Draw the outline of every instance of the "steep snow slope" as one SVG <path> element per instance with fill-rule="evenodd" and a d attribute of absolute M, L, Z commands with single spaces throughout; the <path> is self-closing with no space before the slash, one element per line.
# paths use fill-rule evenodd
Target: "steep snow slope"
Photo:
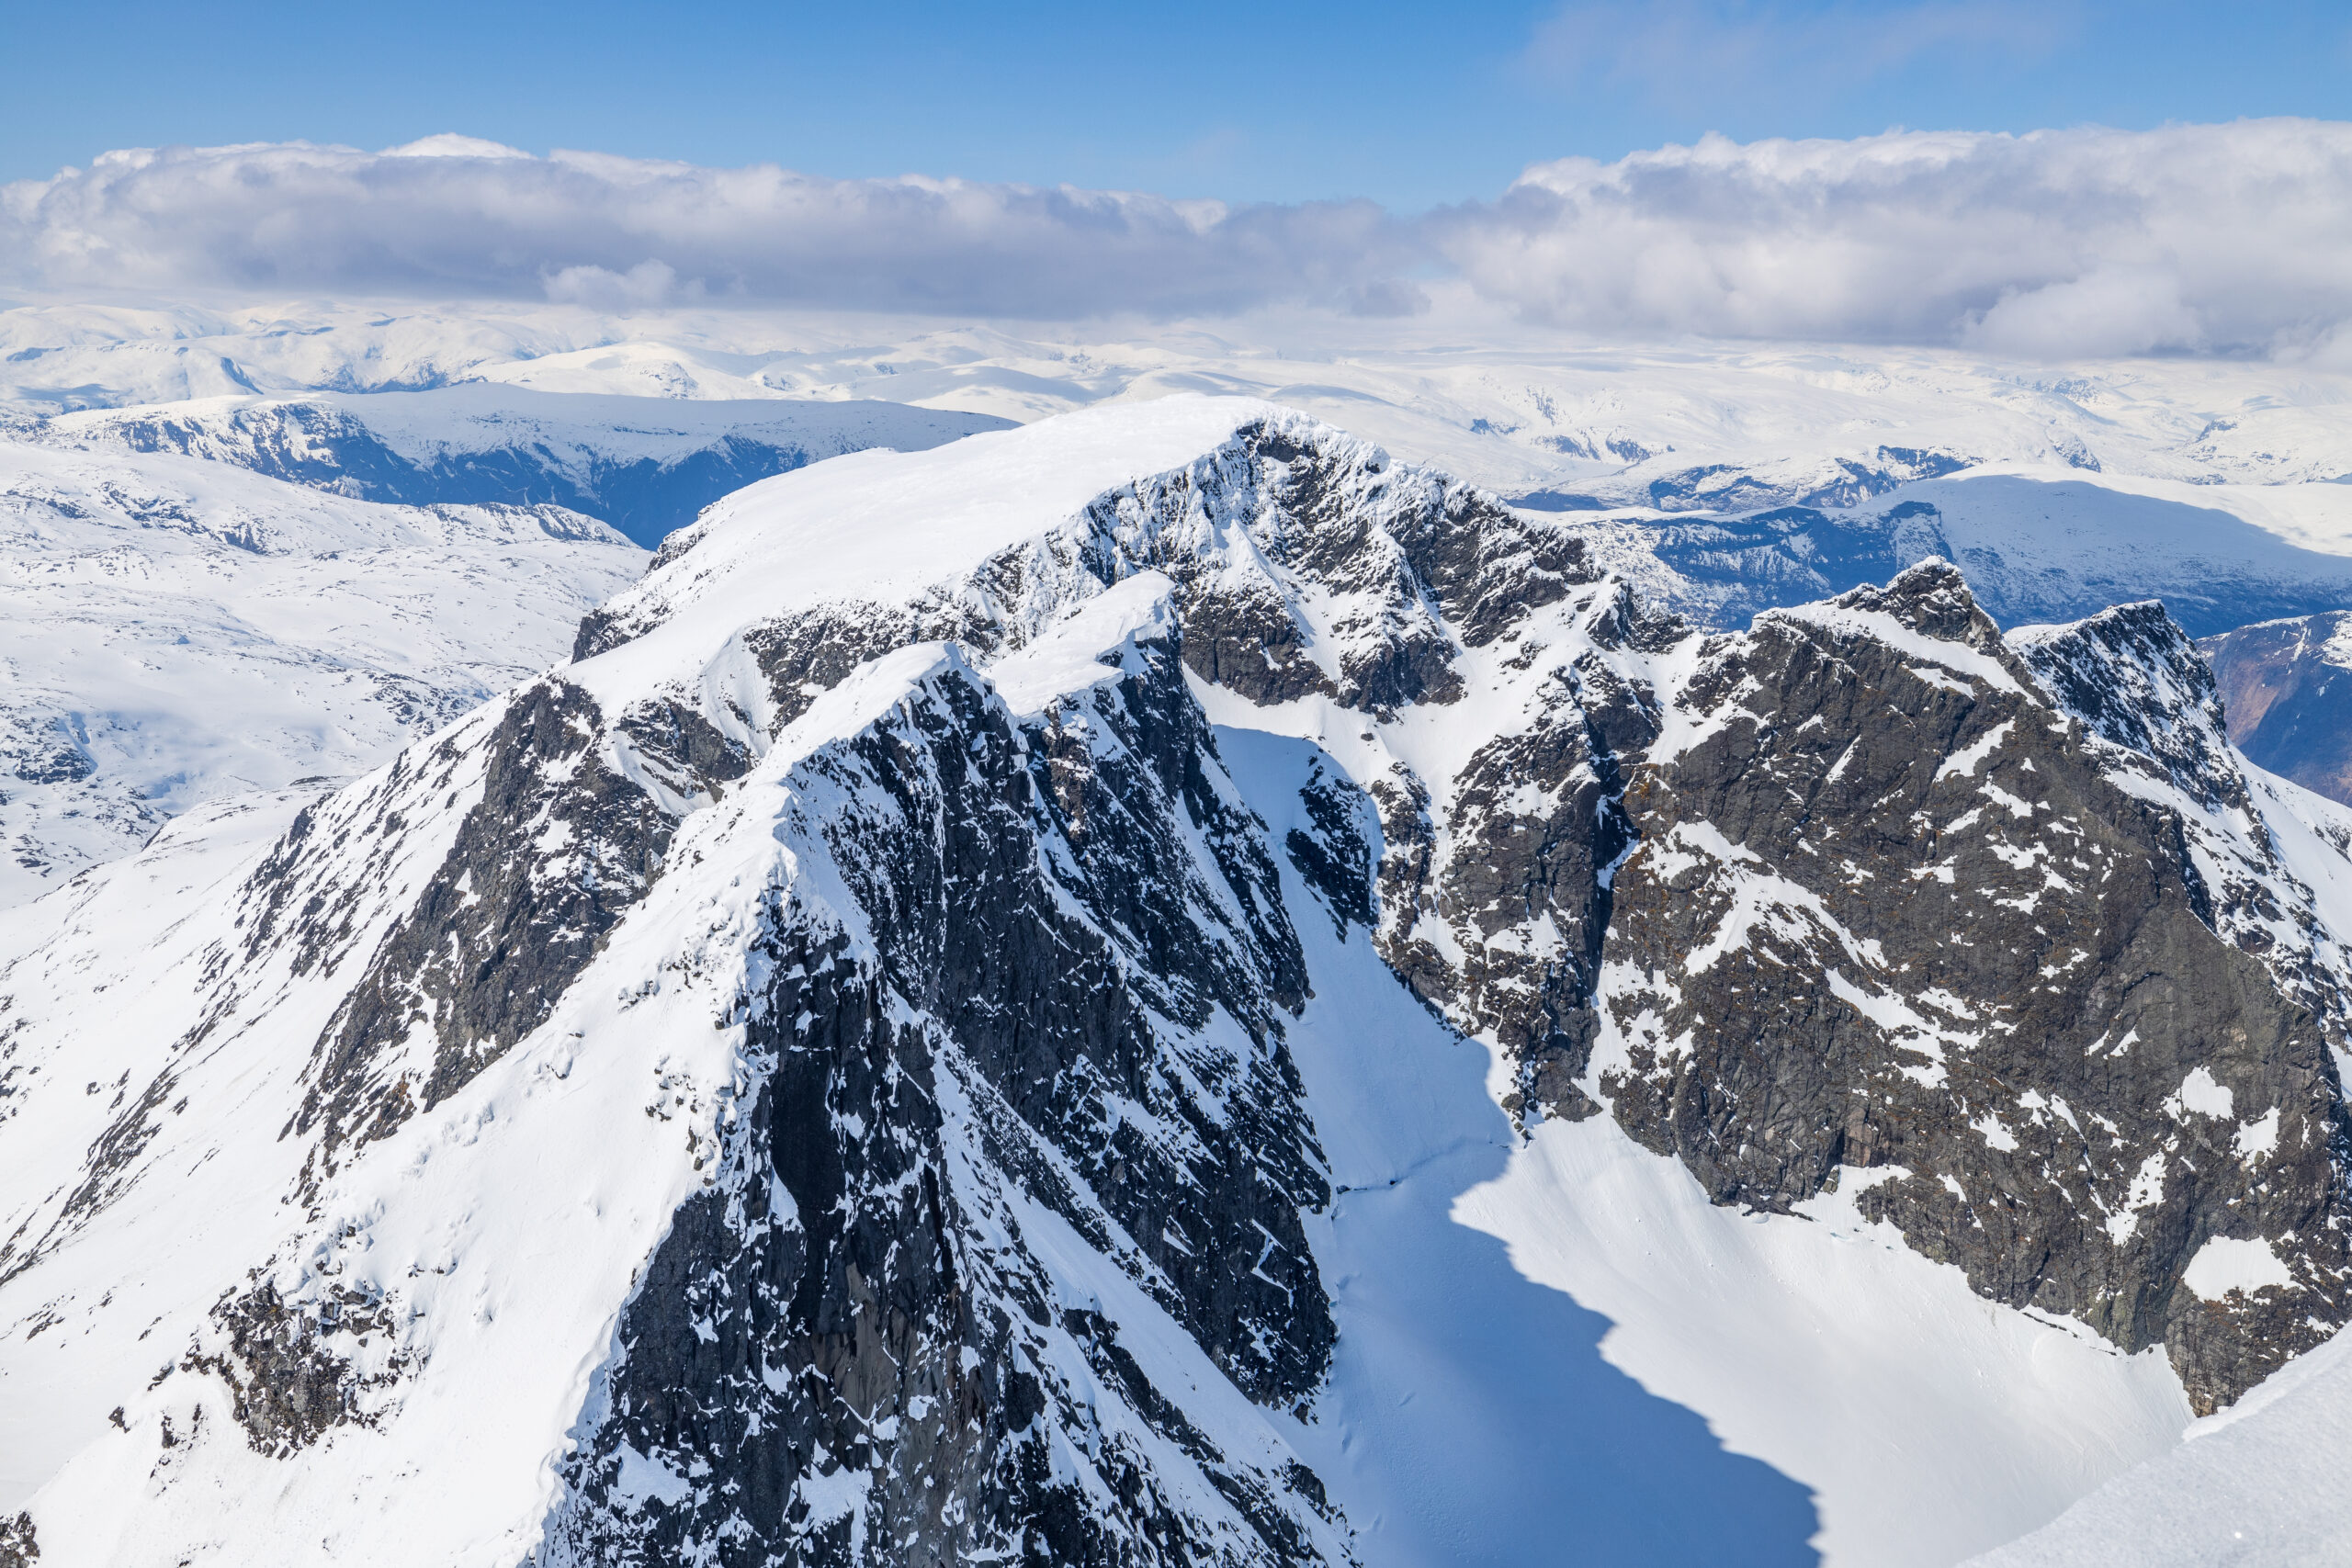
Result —
<path fill-rule="evenodd" d="M 599 518 L 648 548 L 729 490 L 841 453 L 876 446 L 912 451 L 1007 423 L 996 418 L 873 402 L 717 401 L 549 393 L 480 383 L 425 391 L 220 398 L 61 415 L 28 432 L 30 439 L 91 451 L 176 452 L 233 464 L 275 477 L 363 499 L 414 504 L 556 504 Z"/>
<path fill-rule="evenodd" d="M 2230 763 L 2202 664 L 2159 611 L 2132 611 L 2010 647 L 1945 566 L 1710 639 L 1646 609 L 1574 531 L 1276 408 L 1182 398 L 808 468 L 730 496 L 580 628 L 577 662 L 535 678 L 293 817 L 278 838 L 211 854 L 174 835 L 13 919 L 0 976 L 0 1462 L 49 1562 L 672 1561 L 1516 1562 L 1587 1542 L 1618 1561 L 1803 1561 L 1815 1523 L 1840 1561 L 1939 1562 L 2035 1521 L 2158 1447 L 2188 1404 L 2225 1403 L 2341 1318 L 2341 999 L 2330 987 L 2341 843 Z M 2034 901 L 2086 854 L 2118 870 L 2044 947 Z M 1883 1452 L 1926 1419 L 1936 1453 L 2014 1445 L 1961 1479 Z M 1724 1451 L 1690 1415 L 1633 1392 L 1611 1359 L 1820 1495 Z M 1841 1377 L 1789 1337 L 1817 1332 L 1878 1350 Z M 1752 1301 L 1747 1355 L 1693 1348 Z M 1543 1285 L 1587 1291 L 1621 1327 L 1593 1354 L 1601 1325 Z M 1694 1255 L 1736 1287 L 1690 1305 Z M 1799 1418 L 1769 1413 L 1819 1369 Z"/>
<path fill-rule="evenodd" d="M 2287 1371 L 2239 1407 L 2192 1426 L 2183 1445 L 2106 1484 L 2043 1529 L 1972 1561 L 1983 1568 L 2082 1568 L 2121 1562 L 2166 1568 L 2228 1562 L 2309 1568 L 2343 1562 L 2352 1551 L 2352 1517 L 2340 1485 L 2340 1459 L 2352 1440 L 2352 1383 L 2346 1383 L 2346 1344 L 2333 1342 Z"/>
<path fill-rule="evenodd" d="M 1849 1197 L 1819 1196 L 1780 1216 L 1714 1206 L 1685 1170 L 1636 1146 L 1610 1122 L 1546 1122 L 1498 1178 L 1461 1195 L 1456 1217 L 1503 1240 L 1521 1272 L 1563 1292 L 1612 1321 L 1602 1352 L 1652 1392 L 1701 1412 L 1729 1449 L 1760 1457 L 1813 1489 L 1822 1514 L 1817 1541 L 1828 1562 L 1886 1568 L 1944 1564 L 2037 1527 L 2090 1489 L 2172 1448 L 2192 1416 L 2178 1382 L 2154 1351 L 2126 1359 L 2084 1329 L 2041 1314 L 1990 1309 L 1957 1269 L 1926 1264 L 1892 1226 L 1861 1219 Z"/>
<path fill-rule="evenodd" d="M 554 508 L 392 507 L 346 500 L 192 458 L 85 454 L 0 442 L 0 904 L 20 902 L 87 865 L 133 849 L 172 814 L 223 795 L 362 771 L 564 652 L 580 613 L 637 575 L 645 556 L 600 523 Z"/>

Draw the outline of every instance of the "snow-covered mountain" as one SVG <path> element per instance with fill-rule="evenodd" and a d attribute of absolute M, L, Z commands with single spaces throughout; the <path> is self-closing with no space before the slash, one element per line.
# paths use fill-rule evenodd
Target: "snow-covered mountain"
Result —
<path fill-rule="evenodd" d="M 736 402 L 553 393 L 476 382 L 428 390 L 232 397 L 61 414 L 31 428 L 31 438 L 85 451 L 182 452 L 363 500 L 415 504 L 554 504 L 598 518 L 649 549 L 727 491 L 820 458 L 876 446 L 911 451 L 1010 423 L 994 417 L 867 401 L 806 402 L 770 399 Z"/>
<path fill-rule="evenodd" d="M 2203 642 L 2226 700 L 2233 742 L 2264 767 L 2335 800 L 2352 801 L 2352 615 L 2337 612 L 2244 626 Z"/>
<path fill-rule="evenodd" d="M 1509 495 L 1710 498 L 1737 486 L 1787 492 L 1783 505 L 1875 472 L 1997 463 L 2256 491 L 2285 491 L 2352 475 L 2352 375 L 2320 365 L 2147 357 L 2026 366 L 1950 350 L 1697 342 L 1668 348 L 1594 342 L 1506 317 L 1249 319 L 1223 323 L 1044 329 L 725 308 L 605 314 L 569 305 L 282 301 L 233 309 L 172 302 L 28 304 L 0 311 L 0 400 L 51 412 L 288 393 L 408 391 L 465 383 L 685 400 L 872 399 L 1028 421 L 1099 403 L 1194 391 L 1257 395 L 1315 412 Z"/>
<path fill-rule="evenodd" d="M 554 506 L 390 506 L 345 499 L 191 457 L 78 452 L 0 441 L 0 906 L 22 901 L 84 868 L 133 851 L 170 817 L 201 802 L 316 777 L 356 775 L 565 653 L 580 615 L 639 574 L 646 555 L 603 524 Z"/>
<path fill-rule="evenodd" d="M 572 307 L 307 304 L 250 308 L 30 306 L 0 312 L 0 402 L 56 420 L 117 431 L 195 417 L 133 407 L 209 397 L 255 412 L 290 398 L 313 417 L 359 419 L 397 451 L 386 460 L 350 437 L 342 478 L 392 473 L 416 501 L 554 499 L 613 521 L 642 541 L 695 509 L 670 501 L 756 470 L 758 452 L 720 453 L 725 430 L 758 446 L 758 418 L 735 405 L 786 399 L 786 429 L 827 429 L 808 400 L 865 400 L 1023 422 L 1102 403 L 1200 391 L 1262 397 L 1319 416 L 1532 506 L 1566 513 L 1653 599 L 1709 624 L 1738 627 L 1758 609 L 1828 597 L 1939 553 L 1962 564 L 1985 606 L 2004 626 L 2069 618 L 2156 596 L 2197 634 L 2352 604 L 2352 377 L 2319 367 L 2151 358 L 2019 367 L 1948 350 L 1704 344 L 1665 349 L 1592 344 L 1501 321 L 1294 320 L 1057 333 L 726 309 L 605 315 Z M 711 406 L 713 413 L 594 411 L 607 395 Z M 594 435 L 598 422 L 671 431 L 647 448 Z M 447 416 L 469 397 L 509 412 L 478 424 Z M 208 449 L 228 455 L 269 442 L 212 434 Z M 513 433 L 535 420 L 551 434 L 515 445 Z M 424 427 L 386 411 L 440 410 Z M 650 495 L 650 523 L 616 509 Z M 448 388 L 460 398 L 411 400 L 423 388 Z"/>
<path fill-rule="evenodd" d="M 2155 597 L 2193 635 L 2208 636 L 2256 621 L 2333 610 L 2352 602 L 2352 557 L 2300 546 L 2212 503 L 2210 492 L 2157 481 L 2104 481 L 1990 465 L 1930 479 L 1891 479 L 1887 488 L 1847 504 L 1776 504 L 1756 511 L 1620 511 L 1577 520 L 1655 600 L 1711 626 L 1744 626 L 1758 611 L 1802 603 L 1880 581 L 1931 557 L 1961 564 L 1982 607 L 2006 626 L 2078 618 L 2118 604 Z"/>
<path fill-rule="evenodd" d="M 1505 1561 L 1950 1562 L 2027 1533 L 2171 1450 L 2185 1423 L 2321 1360 L 2351 1309 L 2342 933 L 2352 929 L 2352 816 L 2233 752 L 2211 672 L 2178 625 L 2150 604 L 2006 637 L 1946 562 L 1710 636 L 1647 603 L 1578 513 L 1534 513 L 1280 407 L 1182 396 L 1106 407 L 913 453 L 858 452 L 735 491 L 579 626 L 572 663 L 529 677 L 353 783 L 209 807 L 0 924 L 0 1497 L 41 1563 L 1050 1561 L 1391 1564 Z"/>
<path fill-rule="evenodd" d="M 17 410 L 0 442 L 0 536 L 6 538 L 8 618 L 0 694 L 1 903 L 17 900 L 85 866 L 132 849 L 175 811 L 243 789 L 277 789 L 302 776 L 355 774 L 569 650 L 581 613 L 634 578 L 646 558 L 623 535 L 651 545 L 728 490 L 848 450 L 926 447 L 1004 421 L 867 402 L 719 402 L 547 393 L 479 383 L 426 391 L 229 398 L 51 415 Z"/>

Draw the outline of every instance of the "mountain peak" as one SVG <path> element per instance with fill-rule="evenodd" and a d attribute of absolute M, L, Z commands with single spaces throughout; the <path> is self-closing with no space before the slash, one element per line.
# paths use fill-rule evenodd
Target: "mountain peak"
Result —
<path fill-rule="evenodd" d="M 1497 1273 L 1463 1302 L 1458 1206 L 1549 1193 L 1578 1218 L 1565 1269 L 1623 1241 L 1639 1258 L 1739 1213 L 1739 1240 L 1650 1296 L 1631 1354 L 1687 1366 L 1721 1357 L 1799 1228 L 1840 1247 L 1842 1276 L 1941 1304 L 1891 1330 L 1900 1353 L 1826 1365 L 1769 1438 L 1841 1515 L 1894 1464 L 1978 1499 L 2002 1477 L 1902 1457 L 1919 1407 L 1958 1398 L 2004 1454 L 2075 1463 L 2047 1387 L 2177 1416 L 2229 1404 L 2346 1316 L 2346 1113 L 2330 1055 L 2352 1020 L 2297 802 L 2231 760 L 2201 659 L 2154 605 L 2006 639 L 1948 560 L 1708 637 L 1650 610 L 1589 536 L 1299 414 L 1245 400 L 1172 397 L 910 452 L 842 456 L 737 491 L 581 628 L 576 661 L 528 679 L 356 780 L 239 829 L 201 822 L 84 880 L 0 969 L 5 1299 L 79 1326 L 34 1360 L 55 1427 L 26 1517 L 61 1560 L 103 1555 L 116 1520 L 172 1560 L 193 1539 L 254 1563 L 295 1559 L 368 1495 L 416 1521 L 349 1546 L 364 1561 L 889 1560 L 892 1554 L 1340 1567 L 1456 1529 L 1460 1496 L 1522 1510 L 1494 1529 L 1540 1558 L 1563 1506 L 1665 1513 L 1727 1456 L 1694 1420 L 1701 1468 L 1626 1479 L 1540 1423 L 1590 1421 L 1577 1398 L 1499 1440 L 1474 1419 L 1564 1355 L 1558 1325 L 1482 1339 Z M 1759 1529 L 1801 1553 L 1815 1516 L 1776 1481 L 1695 1524 L 1718 1556 Z M 1597 1148 L 1691 1211 L 1656 1230 L 1558 1174 Z"/>
<path fill-rule="evenodd" d="M 1990 651 L 2003 646 L 1999 629 L 1979 604 L 1960 568 L 1941 557 L 1931 557 L 1900 571 L 1884 585 L 1863 584 L 1831 601 L 1837 607 L 1886 614 L 1901 626 L 1928 637 Z"/>

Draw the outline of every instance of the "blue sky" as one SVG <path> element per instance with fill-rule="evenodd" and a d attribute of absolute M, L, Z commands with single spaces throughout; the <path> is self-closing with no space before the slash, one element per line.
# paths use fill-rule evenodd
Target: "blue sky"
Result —
<path fill-rule="evenodd" d="M 0 115 L 0 180 L 44 175 L 116 146 L 306 139 L 378 148 L 450 130 L 541 152 L 561 146 L 724 166 L 765 162 L 835 176 L 918 173 L 1255 200 L 1369 197 L 1400 212 L 1498 193 L 1527 163 L 1572 154 L 1606 158 L 1702 134 L 1853 137 L 1893 127 L 2015 130 L 2096 123 L 2128 129 L 2276 114 L 2352 118 L 2352 6 L 2301 3 L 2118 5 L 2084 0 L 1984 0 L 1975 4 L 1750 3 L 1400 5 L 959 6 L 498 4 L 58 4 L 0 0 L 12 82 Z"/>

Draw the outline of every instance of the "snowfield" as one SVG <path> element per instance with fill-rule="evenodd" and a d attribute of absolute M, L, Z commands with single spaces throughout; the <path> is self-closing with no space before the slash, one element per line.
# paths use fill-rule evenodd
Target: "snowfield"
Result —
<path fill-rule="evenodd" d="M 1584 489 L 1615 475 L 1641 484 L 1720 464 L 1786 481 L 1888 448 L 2208 485 L 2301 486 L 2352 474 L 2352 378 L 2334 369 L 2217 360 L 2136 359 L 2025 367 L 1951 350 L 1698 344 L 1670 350 L 1596 344 L 1498 319 L 1284 321 L 1145 330 L 1030 332 L 903 319 L 673 309 L 610 316 L 574 307 L 524 303 L 447 308 L 289 300 L 238 309 L 159 301 L 150 304 L 28 303 L 0 313 L 0 397 L 33 409 L 119 408 L 203 398 L 408 390 L 473 381 L 555 392 L 696 400 L 873 399 L 1026 422 L 1096 403 L 1192 392 L 1258 396 L 1301 409 L 1504 493 Z"/>
<path fill-rule="evenodd" d="M 746 480 L 762 472 L 745 443 L 764 452 L 929 444 L 949 433 L 922 420 L 965 419 L 956 431 L 1189 392 L 1255 397 L 1299 409 L 1532 506 L 1570 509 L 1647 593 L 1704 620 L 1740 626 L 1756 607 L 1821 598 L 1939 554 L 1962 564 L 2003 624 L 2074 618 L 2115 603 L 2162 596 L 2197 634 L 2345 603 L 2352 563 L 2352 376 L 2317 367 L 2154 358 L 2023 367 L 1951 350 L 1701 344 L 1673 350 L 1598 346 L 1485 318 L 1398 322 L 1296 321 L 1049 333 L 893 319 L 679 310 L 606 316 L 574 307 L 517 304 L 456 310 L 297 302 L 241 310 L 164 303 L 143 307 L 28 304 L 0 315 L 0 402 L 74 440 L 165 439 L 242 462 L 285 460 L 257 453 L 252 423 L 294 402 L 359 422 L 400 468 L 398 501 L 513 500 L 518 456 L 547 498 L 605 517 L 648 546 L 712 497 L 720 468 Z M 1692 526 L 1794 507 L 1826 514 L 1769 549 L 1742 526 L 1730 546 Z M 1896 516 L 1926 506 L 1943 534 Z"/>
<path fill-rule="evenodd" d="M 15 904 L 137 847 L 169 818 L 204 801 L 362 772 L 568 651 L 579 615 L 640 573 L 646 555 L 600 522 L 556 508 L 385 506 L 330 495 L 193 457 L 71 452 L 0 441 L 0 905 Z"/>
<path fill-rule="evenodd" d="M 598 517 L 649 548 L 728 491 L 811 462 L 875 446 L 915 451 L 1007 421 L 873 401 L 702 400 L 550 392 L 478 382 L 416 391 L 229 397 L 62 414 L 41 423 L 33 433 L 44 443 L 86 451 L 181 452 L 368 500 L 413 503 L 559 504 Z"/>

